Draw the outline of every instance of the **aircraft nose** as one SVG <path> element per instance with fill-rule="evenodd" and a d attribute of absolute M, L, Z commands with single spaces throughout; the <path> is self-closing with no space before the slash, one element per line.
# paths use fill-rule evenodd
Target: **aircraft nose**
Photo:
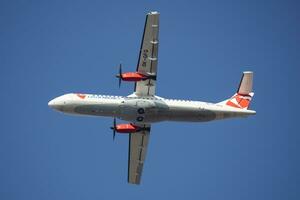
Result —
<path fill-rule="evenodd" d="M 53 108 L 54 104 L 54 102 L 55 101 L 51 100 L 48 102 L 48 106 L 51 108 Z"/>
<path fill-rule="evenodd" d="M 65 94 L 67 95 L 63 95 L 55 98 L 48 102 L 48 106 L 51 108 L 61 112 L 69 111 L 67 110 L 70 108 L 70 104 L 68 103 L 70 99 L 69 94 Z"/>
<path fill-rule="evenodd" d="M 57 104 L 55 99 L 53 99 L 49 101 L 48 104 L 49 107 L 55 109 L 57 109 Z"/>
<path fill-rule="evenodd" d="M 48 102 L 48 106 L 53 109 L 58 110 L 62 110 L 62 104 L 59 98 L 54 98 L 56 99 L 52 99 L 52 100 Z"/>

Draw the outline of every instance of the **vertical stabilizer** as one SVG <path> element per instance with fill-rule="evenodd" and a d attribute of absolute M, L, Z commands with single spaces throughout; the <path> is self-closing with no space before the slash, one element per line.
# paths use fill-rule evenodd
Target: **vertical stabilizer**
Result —
<path fill-rule="evenodd" d="M 248 72 L 243 72 L 243 75 L 240 82 L 237 92 L 231 98 L 226 100 L 219 103 L 218 104 L 226 105 L 232 107 L 243 109 L 248 109 L 249 106 L 251 101 L 254 94 L 252 89 L 253 85 L 253 72 L 247 71 Z"/>
<path fill-rule="evenodd" d="M 253 72 L 247 71 L 242 73 L 244 74 L 243 75 L 240 82 L 237 92 L 237 94 L 246 95 L 252 93 L 253 79 Z"/>

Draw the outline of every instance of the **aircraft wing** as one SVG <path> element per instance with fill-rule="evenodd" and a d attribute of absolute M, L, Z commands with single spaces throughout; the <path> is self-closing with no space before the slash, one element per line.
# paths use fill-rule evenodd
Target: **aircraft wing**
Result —
<path fill-rule="evenodd" d="M 128 182 L 134 184 L 140 184 L 143 167 L 146 155 L 148 142 L 149 141 L 150 131 L 150 126 L 148 125 L 144 125 L 144 127 L 148 129 L 139 132 L 131 133 L 129 135 L 129 142 L 128 173 Z"/>
<path fill-rule="evenodd" d="M 147 14 L 144 29 L 141 46 L 140 48 L 139 57 L 137 65 L 137 69 L 136 71 L 145 75 L 149 75 L 153 77 L 153 78 L 141 81 L 135 83 L 135 94 L 138 96 L 151 96 L 155 95 L 156 79 L 157 68 L 158 56 L 158 48 L 159 40 L 158 42 L 159 28 L 159 12 L 151 12 Z"/>

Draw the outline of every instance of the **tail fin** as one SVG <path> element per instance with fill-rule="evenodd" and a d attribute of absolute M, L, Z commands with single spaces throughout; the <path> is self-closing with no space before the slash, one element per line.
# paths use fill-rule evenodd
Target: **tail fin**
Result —
<path fill-rule="evenodd" d="M 219 104 L 226 105 L 232 107 L 243 109 L 248 109 L 249 106 L 252 98 L 254 94 L 252 90 L 253 82 L 253 72 L 247 71 L 248 72 L 243 72 L 243 75 L 237 91 L 231 98 L 217 104 Z"/>

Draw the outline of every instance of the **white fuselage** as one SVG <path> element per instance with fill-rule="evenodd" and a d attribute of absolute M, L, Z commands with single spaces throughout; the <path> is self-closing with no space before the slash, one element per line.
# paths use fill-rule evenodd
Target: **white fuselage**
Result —
<path fill-rule="evenodd" d="M 49 102 L 49 106 L 57 110 L 65 113 L 74 114 L 96 116 L 101 116 L 114 117 L 135 123 L 151 123 L 163 121 L 178 121 L 201 122 L 222 119 L 236 117 L 245 117 L 249 115 L 255 114 L 255 111 L 238 109 L 239 108 L 234 108 L 224 105 L 209 103 L 197 101 L 181 100 L 165 99 L 157 96 L 149 97 L 139 97 L 132 95 L 126 97 L 88 94 L 76 94 L 72 93 L 70 94 L 63 95 L 54 99 Z"/>

